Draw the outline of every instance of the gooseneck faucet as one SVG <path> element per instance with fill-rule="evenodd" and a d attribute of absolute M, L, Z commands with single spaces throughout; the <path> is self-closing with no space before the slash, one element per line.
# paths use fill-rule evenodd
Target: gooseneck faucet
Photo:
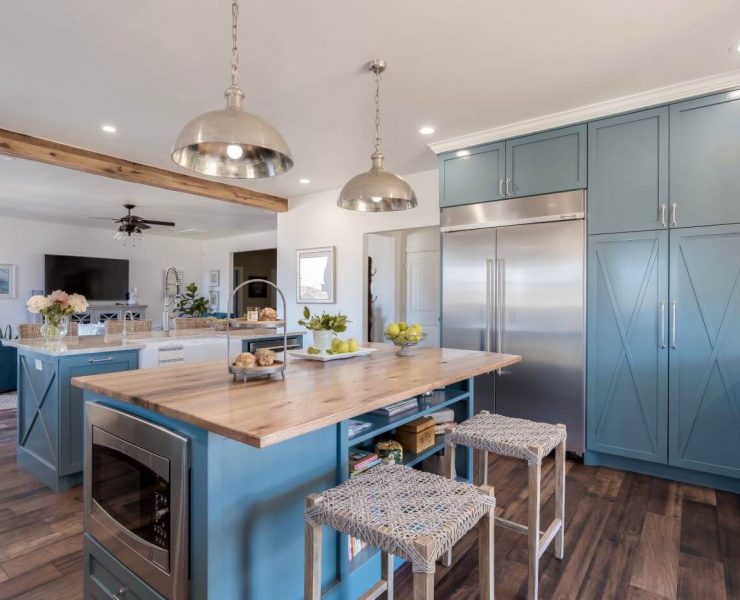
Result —
<path fill-rule="evenodd" d="M 126 341 L 128 336 L 127 331 L 126 325 L 127 319 L 130 315 L 130 320 L 133 321 L 135 320 L 133 312 L 130 310 L 126 310 L 123 314 L 122 341 Z"/>
<path fill-rule="evenodd" d="M 164 289 L 163 312 L 162 320 L 163 330 L 165 334 L 169 333 L 170 327 L 171 310 L 174 304 L 181 295 L 181 278 L 180 274 L 175 267 L 169 267 L 166 271 L 164 281 Z M 174 275 L 175 295 L 170 297 L 168 293 L 169 286 L 173 284 L 170 279 L 170 274 Z"/>

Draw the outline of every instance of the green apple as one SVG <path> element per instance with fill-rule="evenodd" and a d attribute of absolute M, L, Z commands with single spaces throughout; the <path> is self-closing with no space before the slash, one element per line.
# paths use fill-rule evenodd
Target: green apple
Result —
<path fill-rule="evenodd" d="M 401 331 L 398 323 L 390 323 L 387 327 L 385 331 L 385 332 L 389 337 L 393 338 L 397 337 L 400 333 Z"/>
<path fill-rule="evenodd" d="M 316 355 L 320 353 L 320 350 L 312 346 L 308 346 L 310 347 L 307 349 L 308 354 L 311 355 Z"/>
<path fill-rule="evenodd" d="M 420 334 L 423 333 L 423 327 L 422 325 L 418 323 L 414 323 L 409 329 L 413 329 L 418 333 Z"/>
<path fill-rule="evenodd" d="M 335 353 L 340 354 L 348 353 L 350 351 L 349 348 L 349 343 L 346 341 L 341 341 L 337 346 L 335 350 Z"/>
<path fill-rule="evenodd" d="M 407 330 L 408 328 L 408 326 L 406 322 L 399 322 L 398 325 L 400 331 L 403 332 Z"/>
<path fill-rule="evenodd" d="M 414 343 L 418 343 L 420 340 L 420 334 L 415 330 L 409 329 L 404 333 L 404 337 L 407 342 Z"/>
<path fill-rule="evenodd" d="M 359 349 L 359 344 L 357 340 L 353 338 L 350 338 L 347 343 L 348 343 L 348 351 L 351 352 L 357 352 Z"/>

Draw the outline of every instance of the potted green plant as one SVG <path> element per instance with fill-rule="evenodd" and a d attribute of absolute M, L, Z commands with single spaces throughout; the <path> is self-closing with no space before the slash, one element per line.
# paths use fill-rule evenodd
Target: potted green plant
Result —
<path fill-rule="evenodd" d="M 14 391 L 17 387 L 17 348 L 3 345 L 2 340 L 7 339 L 13 339 L 12 327 L 8 324 L 4 329 L 0 329 L 0 392 Z"/>
<path fill-rule="evenodd" d="M 177 313 L 181 316 L 194 317 L 199 317 L 206 314 L 209 309 L 208 301 L 205 297 L 198 295 L 198 286 L 192 281 L 186 288 L 185 292 L 179 300 L 176 309 Z"/>
<path fill-rule="evenodd" d="M 346 331 L 349 321 L 348 317 L 340 312 L 335 315 L 331 315 L 324 312 L 320 315 L 312 315 L 307 305 L 303 311 L 303 319 L 299 320 L 298 324 L 313 332 L 314 347 L 323 352 L 331 348 L 332 338 L 337 334 Z"/>

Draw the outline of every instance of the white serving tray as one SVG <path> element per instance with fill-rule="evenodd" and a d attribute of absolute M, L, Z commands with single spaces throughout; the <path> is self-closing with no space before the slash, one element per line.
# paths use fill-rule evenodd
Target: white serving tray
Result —
<path fill-rule="evenodd" d="M 377 351 L 377 348 L 364 347 L 354 352 L 339 354 L 328 354 L 324 352 L 317 354 L 309 354 L 305 349 L 289 351 L 289 355 L 296 358 L 324 362 L 350 358 L 358 356 L 364 356 Z"/>

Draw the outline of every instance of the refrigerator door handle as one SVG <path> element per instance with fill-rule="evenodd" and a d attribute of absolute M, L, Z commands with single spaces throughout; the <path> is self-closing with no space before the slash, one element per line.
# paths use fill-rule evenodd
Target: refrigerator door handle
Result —
<path fill-rule="evenodd" d="M 494 286 L 492 282 L 493 276 L 492 271 L 493 259 L 488 258 L 486 261 L 486 292 L 485 315 L 485 333 L 484 348 L 486 352 L 491 352 L 491 343 L 492 331 L 491 333 L 492 295 Z"/>
<path fill-rule="evenodd" d="M 676 301 L 671 301 L 671 334 L 670 345 L 671 349 L 677 349 L 677 341 L 676 324 L 677 314 Z"/>
<path fill-rule="evenodd" d="M 660 322 L 659 329 L 659 349 L 666 349 L 666 322 L 665 324 L 666 316 L 666 302 L 659 302 L 659 318 Z"/>
<path fill-rule="evenodd" d="M 505 282 L 504 275 L 505 265 L 503 257 L 496 260 L 496 321 L 495 325 L 496 329 L 496 352 L 503 353 L 503 333 L 504 311 L 504 290 Z M 498 369 L 496 374 L 501 375 L 505 374 L 504 369 Z"/>

